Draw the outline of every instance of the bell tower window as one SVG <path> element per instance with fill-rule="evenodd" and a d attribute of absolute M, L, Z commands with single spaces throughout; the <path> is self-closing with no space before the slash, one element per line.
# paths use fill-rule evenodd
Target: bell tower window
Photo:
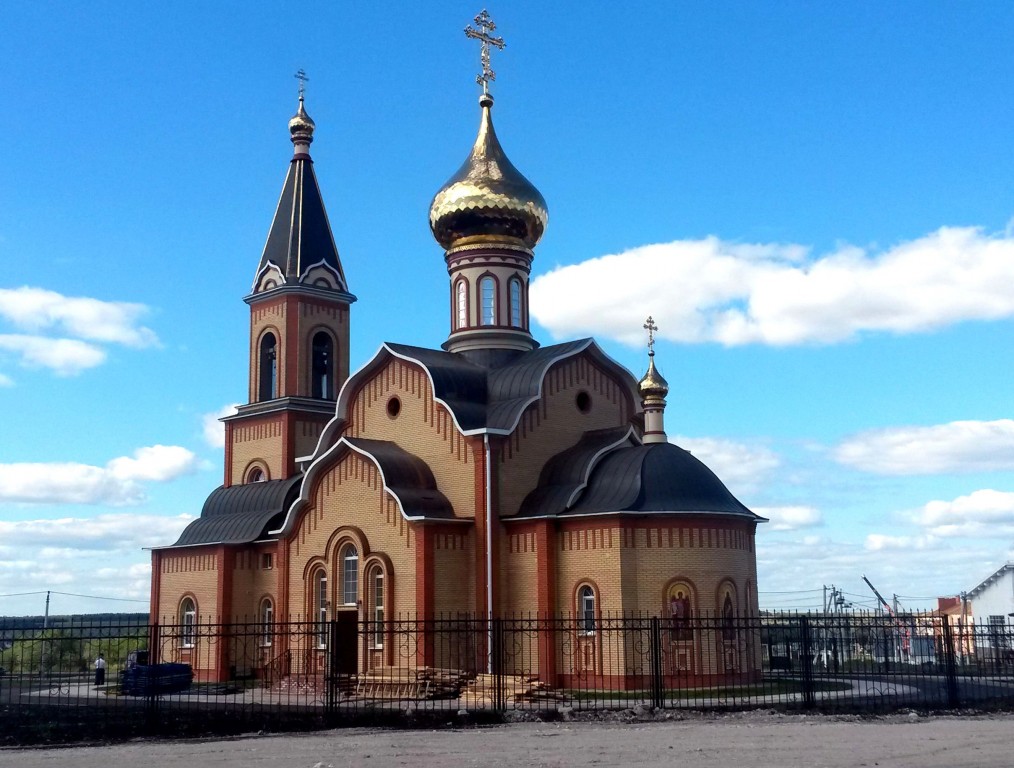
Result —
<path fill-rule="evenodd" d="M 480 297 L 480 324 L 486 326 L 496 325 L 496 284 L 493 277 L 487 276 L 482 278 L 479 283 Z"/>
<path fill-rule="evenodd" d="M 512 327 L 518 328 L 522 328 L 521 297 L 521 282 L 516 278 L 512 278 L 509 283 L 510 315 L 510 323 Z"/>
<path fill-rule="evenodd" d="M 312 341 L 312 367 L 311 371 L 312 383 L 311 397 L 321 399 L 334 399 L 334 366 L 333 341 L 327 333 L 321 331 L 314 335 Z"/>
<path fill-rule="evenodd" d="M 275 336 L 271 333 L 267 333 L 261 338 L 260 349 L 260 376 L 258 392 L 258 399 L 262 401 L 277 398 L 277 346 Z"/>

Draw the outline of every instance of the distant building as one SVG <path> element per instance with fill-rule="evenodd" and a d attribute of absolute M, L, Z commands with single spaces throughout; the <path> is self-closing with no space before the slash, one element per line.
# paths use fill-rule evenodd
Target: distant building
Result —
<path fill-rule="evenodd" d="M 548 219 L 543 195 L 509 162 L 492 127 L 492 97 L 483 90 L 478 137 L 463 166 L 435 196 L 428 216 L 442 254 L 433 256 L 434 268 L 447 269 L 449 335 L 438 350 L 387 343 L 357 372 L 349 374 L 350 309 L 353 302 L 308 153 L 315 129 L 301 99 L 289 127 L 295 150 L 249 297 L 249 402 L 225 420 L 225 482 L 208 497 L 201 514 L 172 545 L 153 550 L 151 615 L 182 627 L 174 647 L 164 646 L 163 656 L 193 663 L 204 678 L 223 678 L 232 670 L 255 672 L 285 650 L 267 645 L 239 659 L 223 643 L 202 656 L 200 621 L 312 622 L 322 628 L 297 655 L 304 673 L 322 669 L 333 623 L 354 634 L 361 622 L 406 617 L 533 615 L 575 617 L 575 653 L 565 661 L 548 648 L 537 660 L 539 676 L 558 681 L 570 674 L 602 674 L 605 645 L 600 623 L 606 615 L 638 614 L 666 617 L 666 666 L 675 675 L 741 674 L 759 670 L 760 656 L 732 619 L 758 614 L 755 535 L 760 518 L 743 505 L 702 462 L 668 441 L 662 421 L 669 387 L 656 368 L 650 340 L 647 373 L 638 381 L 589 338 L 542 347 L 529 331 L 529 278 L 535 249 Z M 378 622 L 369 638 L 352 644 L 360 670 L 395 663 L 393 643 Z M 704 643 L 687 628 L 699 614 L 730 619 Z M 436 647 L 421 645 L 417 664 L 450 665 Z M 412 320 L 412 307 L 390 305 L 391 331 Z M 370 268 L 396 268 L 378 261 Z"/>
<path fill-rule="evenodd" d="M 987 658 L 1006 658 L 1011 650 L 1010 622 L 1014 614 L 1014 563 L 1008 562 L 967 593 L 967 597 L 978 628 L 976 640 L 980 657 Z"/>

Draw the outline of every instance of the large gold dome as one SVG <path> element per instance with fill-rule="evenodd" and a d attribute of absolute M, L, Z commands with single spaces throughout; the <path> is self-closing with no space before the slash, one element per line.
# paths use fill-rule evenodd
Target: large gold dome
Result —
<path fill-rule="evenodd" d="M 315 124 L 305 110 L 303 97 L 300 95 L 297 113 L 289 120 L 289 129 L 293 141 L 301 140 L 308 143 L 312 141 L 313 134 L 315 129 Z"/>
<path fill-rule="evenodd" d="M 548 218 L 546 202 L 540 192 L 513 165 L 506 156 L 496 136 L 491 119 L 492 97 L 484 93 L 480 100 L 482 114 L 478 136 L 470 154 L 461 167 L 435 195 L 430 208 L 430 226 L 437 241 L 446 249 L 470 242 L 496 242 L 519 243 L 530 249 L 534 247 L 543 234 Z"/>

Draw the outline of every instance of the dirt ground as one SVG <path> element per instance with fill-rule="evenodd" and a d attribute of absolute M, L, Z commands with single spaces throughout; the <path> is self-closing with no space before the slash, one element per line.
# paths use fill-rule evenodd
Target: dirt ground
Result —
<path fill-rule="evenodd" d="M 733 768 L 804 766 L 811 768 L 878 766 L 924 768 L 1009 768 L 1014 762 L 1014 715 L 940 716 L 897 715 L 873 719 L 754 712 L 647 721 L 594 720 L 544 723 L 528 722 L 483 728 L 449 728 L 438 730 L 353 729 L 291 735 L 255 735 L 226 739 L 178 741 L 137 741 L 107 746 L 0 750 L 0 765 L 21 768 L 134 768 L 138 766 L 202 768 L 331 768 L 402 766 L 425 768 L 432 766 L 711 766 Z"/>

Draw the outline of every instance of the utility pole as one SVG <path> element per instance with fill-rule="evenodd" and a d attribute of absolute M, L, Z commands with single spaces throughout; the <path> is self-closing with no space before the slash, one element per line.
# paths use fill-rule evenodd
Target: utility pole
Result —
<path fill-rule="evenodd" d="M 45 609 L 44 620 L 44 629 L 48 629 L 48 623 L 50 604 L 50 592 L 51 591 L 47 590 L 46 595 Z"/>

